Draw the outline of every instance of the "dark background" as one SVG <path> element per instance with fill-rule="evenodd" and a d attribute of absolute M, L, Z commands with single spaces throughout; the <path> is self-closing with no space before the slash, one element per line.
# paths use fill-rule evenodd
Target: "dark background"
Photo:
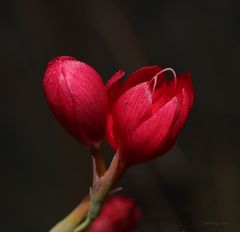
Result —
<path fill-rule="evenodd" d="M 0 1 L 0 61 L 1 95 L 0 101 L 1 113 L 1 169 L 0 178 L 1 184 L 0 217 L 1 231 L 43 232 L 48 230 L 74 208 L 86 193 L 91 182 L 91 162 L 86 149 L 68 134 L 58 123 L 49 111 L 42 92 L 42 78 L 47 62 L 58 55 L 71 55 L 93 66 L 101 75 L 105 81 L 118 69 L 124 69 L 129 74 L 141 66 L 155 64 L 164 67 L 172 67 L 179 73 L 190 70 L 192 73 L 196 96 L 192 113 L 186 126 L 179 137 L 177 145 L 164 157 L 132 168 L 122 180 L 121 184 L 124 188 L 124 192 L 136 198 L 139 206 L 143 209 L 143 218 L 139 228 L 139 232 L 222 232 L 240 232 L 239 209 L 240 182 L 239 155 L 239 91 L 240 79 L 239 56 L 240 52 L 239 9 L 239 0 L 204 0 L 200 1 L 156 0 L 141 1 L 79 0 L 74 1 L 38 0 L 15 1 Z M 108 150 L 107 156 L 112 157 L 113 153 Z"/>

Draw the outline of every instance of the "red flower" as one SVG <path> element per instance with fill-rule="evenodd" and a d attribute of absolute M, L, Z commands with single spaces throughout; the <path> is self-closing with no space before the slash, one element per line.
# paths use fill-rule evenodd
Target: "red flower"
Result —
<path fill-rule="evenodd" d="M 136 207 L 135 201 L 131 198 L 122 196 L 114 196 L 107 200 L 105 204 L 103 206 L 100 214 L 90 226 L 87 230 L 87 232 L 132 232 L 135 228 L 141 217 L 141 213 L 140 209 Z"/>
<path fill-rule="evenodd" d="M 141 68 L 131 75 L 123 85 L 120 81 L 125 72 L 121 71 L 117 72 L 107 83 L 107 88 L 110 107 L 107 124 L 107 137 L 109 142 L 115 150 L 119 150 L 121 160 L 124 165 L 130 165 L 146 161 L 152 159 L 161 155 L 172 147 L 181 129 L 186 121 L 192 106 L 193 100 L 193 90 L 190 73 L 186 73 L 177 77 L 172 69 L 168 68 L 163 70 L 159 67 L 155 66 Z M 167 71 L 172 71 L 174 75 L 174 79 L 168 82 L 164 73 Z"/>
<path fill-rule="evenodd" d="M 71 57 L 63 56 L 64 57 L 59 57 L 50 62 L 47 67 L 44 78 L 44 90 L 47 101 L 52 111 L 56 117 L 67 130 L 82 143 L 89 146 L 97 145 L 104 137 L 106 122 L 108 104 L 107 101 L 107 97 L 105 88 L 100 76 L 92 67 Z"/>

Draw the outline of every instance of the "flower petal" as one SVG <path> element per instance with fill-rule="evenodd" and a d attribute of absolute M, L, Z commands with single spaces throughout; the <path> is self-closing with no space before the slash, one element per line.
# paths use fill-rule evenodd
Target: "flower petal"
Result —
<path fill-rule="evenodd" d="M 122 88 L 122 84 L 120 82 L 121 79 L 124 75 L 125 74 L 124 71 L 120 70 L 114 74 L 107 83 L 106 85 L 107 93 L 109 101 L 110 108 L 115 103 L 116 99 L 120 96 Z"/>
<path fill-rule="evenodd" d="M 114 127 L 112 114 L 109 114 L 107 118 L 106 133 L 106 137 L 109 143 L 112 147 L 115 152 L 117 148 L 117 146 L 118 140 L 116 130 Z"/>
<path fill-rule="evenodd" d="M 56 59 L 52 60 L 54 61 L 49 62 L 48 67 L 49 67 L 51 63 L 52 67 L 45 72 L 45 76 L 43 85 L 44 89 L 44 93 L 48 103 L 51 109 L 54 114 L 62 124 L 64 124 L 67 129 L 68 129 L 70 133 L 75 134 L 76 134 L 75 128 L 74 126 L 76 122 L 75 117 L 72 97 L 67 84 L 62 73 L 61 73 L 59 78 L 55 78 L 55 73 L 59 73 L 60 72 L 59 68 L 61 68 L 53 63 L 56 62 L 60 62 Z M 63 57 L 66 59 L 69 57 Z"/>
<path fill-rule="evenodd" d="M 146 66 L 148 67 L 143 67 L 138 70 L 135 72 L 130 76 L 128 78 L 124 84 L 124 92 L 136 85 L 137 85 L 144 82 L 148 81 L 156 74 L 162 70 L 160 67 L 156 66 Z"/>
<path fill-rule="evenodd" d="M 140 124 L 144 121 L 148 119 L 151 115 L 152 95 L 147 82 L 144 82 L 132 88 L 126 92 L 119 98 L 114 107 L 113 112 L 113 116 L 114 124 L 116 125 L 116 129 L 120 138 L 125 136 L 136 128 Z"/>
<path fill-rule="evenodd" d="M 189 72 L 178 76 L 177 79 L 177 87 L 178 89 L 182 89 L 184 88 L 189 99 L 189 103 L 191 107 L 193 103 L 194 95 L 193 86 L 191 78 L 191 73 Z"/>
<path fill-rule="evenodd" d="M 117 146 L 117 133 L 115 133 L 115 129 L 113 124 L 112 111 L 111 113 L 112 107 L 120 95 L 121 93 L 122 88 L 121 79 L 124 75 L 125 74 L 124 71 L 120 70 L 114 74 L 107 83 L 106 86 L 109 104 L 109 108 L 110 108 L 108 115 L 107 121 L 106 132 L 106 136 L 108 141 L 114 150 L 116 150 Z"/>
<path fill-rule="evenodd" d="M 181 129 L 184 125 L 186 122 L 192 107 L 194 95 L 193 91 L 193 87 L 191 79 L 191 75 L 190 73 L 186 73 L 179 76 L 178 75 L 177 88 L 175 94 L 178 99 L 180 107 L 178 119 L 177 119 L 175 124 L 172 130 L 172 139 L 175 140 Z"/>
<path fill-rule="evenodd" d="M 168 83 L 166 77 L 164 76 L 163 75 L 159 81 L 158 80 L 158 85 L 157 85 L 155 90 L 153 94 L 153 104 L 152 109 L 153 113 L 157 111 L 163 106 L 171 99 L 174 97 L 174 81 L 172 81 Z"/>
<path fill-rule="evenodd" d="M 71 93 L 74 104 L 74 109 L 78 127 L 82 129 L 83 133 L 85 133 L 84 137 L 89 138 L 91 137 L 92 139 L 101 137 L 99 133 L 102 133 L 102 131 L 105 131 L 105 125 L 107 113 L 107 97 L 105 87 L 98 73 L 92 68 L 86 64 L 78 61 L 74 62 L 71 62 L 71 68 L 68 66 L 62 66 L 62 72 L 64 77 L 68 85 L 69 90 Z"/>
<path fill-rule="evenodd" d="M 176 97 L 175 97 L 163 106 L 159 111 L 146 121 L 141 124 L 134 132 L 127 136 L 120 146 L 122 157 L 126 163 L 130 164 L 134 164 L 146 161 L 154 158 L 161 155 L 162 153 L 166 151 L 166 147 L 168 147 L 168 141 L 171 131 L 171 129 L 175 122 L 178 115 L 178 111 L 179 109 L 178 105 L 178 101 Z"/>
<path fill-rule="evenodd" d="M 181 97 L 178 97 L 179 101 L 179 106 L 180 104 L 179 110 L 179 114 L 174 126 L 173 126 L 171 134 L 172 140 L 175 141 L 177 136 L 182 128 L 186 122 L 189 115 L 191 109 L 191 105 L 189 96 L 187 94 L 185 89 L 183 88 L 181 92 L 182 92 Z"/>

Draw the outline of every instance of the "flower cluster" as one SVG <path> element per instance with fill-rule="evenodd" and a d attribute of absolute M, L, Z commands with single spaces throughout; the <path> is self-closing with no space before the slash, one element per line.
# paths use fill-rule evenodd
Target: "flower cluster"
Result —
<path fill-rule="evenodd" d="M 64 56 L 55 59 L 48 64 L 44 78 L 44 92 L 48 103 L 54 115 L 66 129 L 71 134 L 80 142 L 96 151 L 93 155 L 94 159 L 94 176 L 93 191 L 90 197 L 91 202 L 87 218 L 87 226 L 96 217 L 100 210 L 101 205 L 106 197 L 113 184 L 124 174 L 125 170 L 133 165 L 153 159 L 162 155 L 170 149 L 174 144 L 180 131 L 188 118 L 193 102 L 194 95 L 191 78 L 191 74 L 187 73 L 177 76 L 172 68 L 167 68 L 163 69 L 157 66 L 150 66 L 141 68 L 128 77 L 124 83 L 122 80 L 124 75 L 124 71 L 119 71 L 112 76 L 105 86 L 99 74 L 90 66 L 72 57 Z M 105 165 L 103 161 L 103 157 L 99 155 L 99 148 L 105 137 L 116 153 L 113 160 L 109 168 L 105 171 Z M 166 72 L 170 72 L 173 75 L 170 81 L 167 79 Z M 102 225 L 98 219 L 91 227 Z M 103 215 L 107 214 L 108 210 L 104 208 L 99 218 Z"/>
<path fill-rule="evenodd" d="M 161 155 L 171 148 L 175 141 L 178 134 L 185 123 L 193 103 L 193 91 L 190 72 L 179 76 L 177 76 L 173 71 L 174 79 L 168 83 L 164 72 L 172 69 L 162 69 L 157 66 L 153 66 L 141 68 L 130 76 L 124 84 L 121 83 L 121 79 L 124 75 L 124 71 L 119 71 L 110 79 L 105 87 L 99 74 L 90 66 L 71 57 L 58 57 L 49 63 L 45 74 L 44 83 L 44 90 L 48 104 L 56 117 L 68 131 L 82 143 L 89 146 L 95 146 L 100 143 L 104 139 L 105 127 L 107 140 L 115 150 L 119 149 L 122 161 L 128 165 L 146 161 L 152 159 Z"/>

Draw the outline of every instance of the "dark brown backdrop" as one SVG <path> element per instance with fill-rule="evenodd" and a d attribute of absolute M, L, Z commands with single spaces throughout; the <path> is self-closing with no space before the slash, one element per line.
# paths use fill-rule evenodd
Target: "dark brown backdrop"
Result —
<path fill-rule="evenodd" d="M 135 197 L 145 213 L 138 230 L 142 232 L 178 232 L 183 231 L 222 232 L 240 232 L 239 213 L 239 113 L 239 90 L 240 80 L 239 57 L 240 49 L 239 36 L 239 4 L 237 0 L 204 0 L 200 1 L 154 0 L 143 1 L 77 0 L 68 1 L 54 0 L 10 0 L 0 2 L 0 33 L 1 122 L 1 231 L 45 232 L 71 210 L 85 194 L 91 181 L 90 160 L 84 148 L 64 131 L 49 111 L 42 92 L 42 78 L 45 66 L 49 60 L 58 55 L 69 55 L 74 56 L 90 64 L 101 74 L 105 81 L 118 69 L 125 69 L 128 74 L 143 65 L 151 65 L 156 64 L 164 67 L 171 66 L 179 73 L 189 70 L 192 72 L 196 95 L 193 112 L 174 149 L 163 158 L 132 168 L 121 182 L 125 192 Z M 108 150 L 108 156 L 112 157 L 112 152 Z"/>

